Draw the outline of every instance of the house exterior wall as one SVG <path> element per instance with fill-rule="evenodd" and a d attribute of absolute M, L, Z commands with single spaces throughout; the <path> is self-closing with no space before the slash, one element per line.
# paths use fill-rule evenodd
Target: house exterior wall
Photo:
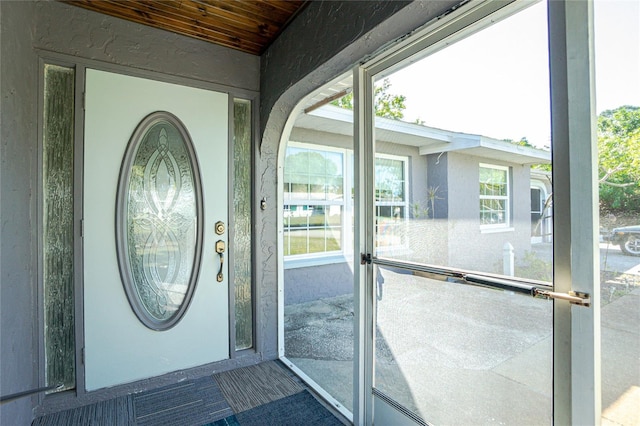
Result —
<path fill-rule="evenodd" d="M 410 207 L 415 203 L 419 203 L 422 208 L 426 207 L 427 199 L 427 157 L 419 154 L 419 149 L 416 147 L 381 141 L 376 143 L 376 152 L 379 153 L 408 157 L 409 161 L 408 177 L 410 182 L 408 200 Z M 339 134 L 294 127 L 289 137 L 289 141 L 292 141 L 352 150 L 354 142 L 353 137 Z"/>
<path fill-rule="evenodd" d="M 31 48 L 32 22 L 36 9 L 33 2 L 0 2 L 0 40 L 1 48 L 0 93 L 1 127 L 0 131 L 1 153 L 0 180 L 1 184 L 0 213 L 1 220 L 0 249 L 1 256 L 0 273 L 0 394 L 5 395 L 37 387 L 37 327 L 35 307 L 37 303 L 36 268 L 35 198 L 37 170 L 37 103 L 36 96 L 38 83 L 37 70 L 38 64 Z M 30 424 L 32 417 L 32 400 L 25 398 L 0 405 L 0 424 Z"/>
<path fill-rule="evenodd" d="M 336 261 L 332 259 L 330 264 L 323 264 L 327 258 L 318 258 L 315 265 L 313 260 L 309 259 L 304 266 L 289 267 L 285 264 L 284 284 L 285 292 L 285 305 L 294 304 L 353 293 L 353 269 L 352 254 L 346 254 L 347 261 Z M 407 213 L 413 217 L 413 205 L 418 202 L 422 209 L 427 205 L 427 156 L 420 155 L 417 147 L 410 146 L 381 141 L 376 143 L 376 153 L 389 154 L 408 158 L 408 163 L 407 177 L 409 181 L 407 200 L 409 208 Z M 320 147 L 325 146 L 353 150 L 353 137 L 339 134 L 294 127 L 288 140 L 316 145 Z M 421 234 L 417 232 L 406 232 L 412 237 Z M 421 217 L 426 220 L 426 215 Z M 422 210 L 417 214 L 423 214 Z"/>
<path fill-rule="evenodd" d="M 412 206 L 417 203 L 422 207 L 426 206 L 427 198 L 427 161 L 426 157 L 419 154 L 419 149 L 416 147 L 405 145 L 396 144 L 388 142 L 376 142 L 376 153 L 390 154 L 409 158 L 407 176 L 409 180 L 409 187 L 407 197 L 407 201 L 409 204 L 409 212 L 406 213 L 412 216 Z"/>
<path fill-rule="evenodd" d="M 140 71 L 151 71 L 253 91 L 259 91 L 259 57 L 99 14 L 59 2 L 2 2 L 0 6 L 1 74 L 1 162 L 0 179 L 2 183 L 1 202 L 1 219 L 0 346 L 2 350 L 0 368 L 0 394 L 6 395 L 38 387 L 39 363 L 38 287 L 37 266 L 38 251 L 37 198 L 39 184 L 38 148 L 39 54 L 47 55 L 51 52 L 113 64 Z M 0 424 L 30 424 L 37 401 L 35 396 L 0 405 Z"/>
<path fill-rule="evenodd" d="M 459 153 L 448 153 L 448 179 L 449 185 L 448 208 L 449 212 L 448 229 L 448 239 L 449 265 L 466 269 L 485 270 L 495 265 L 495 272 L 502 272 L 502 251 L 504 244 L 508 242 L 514 246 L 516 258 L 522 258 L 525 251 L 531 249 L 529 188 L 530 184 L 529 166 L 500 162 Z M 480 163 L 484 163 L 509 167 L 510 173 L 510 195 L 511 220 L 509 229 L 494 232 L 480 230 L 479 211 L 479 184 L 478 180 Z"/>
<path fill-rule="evenodd" d="M 427 174 L 428 186 L 433 189 L 437 188 L 436 199 L 434 199 L 433 205 L 430 209 L 429 217 L 435 219 L 446 219 L 449 215 L 448 209 L 449 207 L 448 199 L 449 195 L 448 170 L 448 153 L 442 153 L 440 154 L 431 154 L 427 155 Z"/>

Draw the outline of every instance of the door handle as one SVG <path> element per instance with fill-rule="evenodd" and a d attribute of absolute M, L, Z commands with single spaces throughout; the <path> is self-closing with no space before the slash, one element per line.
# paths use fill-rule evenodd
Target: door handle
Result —
<path fill-rule="evenodd" d="M 220 266 L 219 271 L 217 275 L 217 280 L 218 282 L 222 282 L 224 277 L 223 276 L 224 255 L 225 249 L 225 242 L 222 240 L 218 240 L 215 245 L 215 251 L 219 254 L 220 262 Z"/>

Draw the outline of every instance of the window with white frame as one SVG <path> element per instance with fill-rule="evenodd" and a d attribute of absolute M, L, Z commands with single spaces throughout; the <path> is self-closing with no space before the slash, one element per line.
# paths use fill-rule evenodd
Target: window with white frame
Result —
<path fill-rule="evenodd" d="M 288 259 L 319 257 L 344 253 L 349 251 L 348 242 L 352 241 L 353 193 L 353 166 L 351 150 L 294 142 L 289 142 L 285 153 L 283 193 L 284 204 L 283 221 L 284 236 L 283 240 L 284 254 Z M 376 154 L 376 219 L 377 243 L 379 247 L 396 248 L 406 245 L 404 225 L 408 209 L 407 157 L 382 154 Z"/>
<path fill-rule="evenodd" d="M 375 162 L 375 172 L 376 222 L 376 243 L 379 248 L 401 247 L 405 245 L 405 222 L 407 211 L 407 166 L 407 158 L 381 154 L 377 154 Z"/>
<path fill-rule="evenodd" d="M 290 256 L 340 252 L 343 247 L 343 216 L 345 212 L 344 188 L 345 184 L 345 150 L 289 142 L 285 155 L 284 178 L 284 256 Z"/>
<path fill-rule="evenodd" d="M 482 228 L 491 228 L 508 227 L 510 223 L 510 198 L 509 170 L 507 167 L 485 164 L 480 164 L 479 170 L 480 222 Z"/>

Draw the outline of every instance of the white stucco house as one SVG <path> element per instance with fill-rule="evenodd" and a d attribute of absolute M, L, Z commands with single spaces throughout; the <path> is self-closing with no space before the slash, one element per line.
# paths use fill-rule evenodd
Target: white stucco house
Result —
<path fill-rule="evenodd" d="M 532 216 L 550 192 L 548 184 L 544 186 L 543 173 L 532 170 L 532 166 L 550 163 L 550 152 L 478 135 L 466 134 L 376 116 L 376 189 L 378 248 L 387 254 L 429 264 L 441 264 L 475 270 L 497 263 L 501 272 L 502 247 L 507 243 L 513 246 L 516 256 L 521 258 L 529 250 L 538 218 Z M 343 253 L 349 258 L 350 241 L 353 237 L 347 220 L 353 213 L 353 201 L 340 195 L 353 192 L 353 152 L 352 148 L 353 112 L 333 105 L 326 105 L 297 117 L 289 139 L 284 170 L 285 194 L 285 216 L 299 214 L 324 216 L 328 207 L 336 213 L 344 212 L 329 224 L 332 229 L 342 228 L 336 234 L 341 241 L 332 245 L 333 236 L 325 239 L 331 243 L 301 253 L 292 248 L 285 255 L 285 265 L 308 264 L 314 259 L 321 263 L 326 258 L 339 259 Z M 294 157 L 304 151 L 330 159 L 337 167 L 321 182 L 339 182 L 340 188 L 330 190 L 339 196 L 315 206 L 313 199 L 319 199 L 317 194 L 310 196 L 305 192 L 300 196 L 293 186 L 312 181 L 309 175 L 289 170 L 299 168 Z M 303 224 L 290 219 L 284 235 L 286 240 L 319 227 L 306 219 Z M 416 242 L 412 235 L 423 235 L 428 234 L 429 246 Z M 317 191 L 324 192 L 325 188 L 319 184 Z M 535 199 L 531 188 L 536 188 Z"/>

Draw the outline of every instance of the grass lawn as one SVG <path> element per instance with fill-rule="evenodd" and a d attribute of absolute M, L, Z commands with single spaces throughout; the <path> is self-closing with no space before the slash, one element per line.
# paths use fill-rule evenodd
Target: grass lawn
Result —
<path fill-rule="evenodd" d="M 341 249 L 339 241 L 335 238 L 328 236 L 325 240 L 324 236 L 317 237 L 311 236 L 292 236 L 285 233 L 284 242 L 284 255 L 294 255 L 312 253 L 316 253 L 328 251 L 337 251 Z"/>

